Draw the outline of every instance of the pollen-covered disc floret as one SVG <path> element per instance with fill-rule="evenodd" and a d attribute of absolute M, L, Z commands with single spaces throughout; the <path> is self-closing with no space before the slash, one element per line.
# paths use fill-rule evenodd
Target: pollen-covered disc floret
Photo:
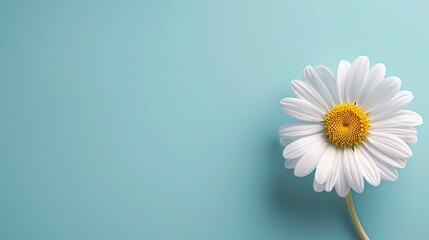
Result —
<path fill-rule="evenodd" d="M 361 143 L 365 138 L 368 134 L 370 123 L 366 113 L 359 107 L 355 105 L 351 104 L 336 104 L 328 113 L 324 119 L 324 127 L 327 138 L 333 143 L 338 146 L 343 147 L 353 147 Z"/>

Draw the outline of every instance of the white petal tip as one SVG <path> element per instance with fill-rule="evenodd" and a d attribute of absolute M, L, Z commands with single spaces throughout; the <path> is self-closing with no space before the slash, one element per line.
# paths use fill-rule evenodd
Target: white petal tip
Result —
<path fill-rule="evenodd" d="M 378 187 L 380 185 L 381 181 L 377 181 L 379 182 L 371 183 L 369 184 L 374 187 Z"/>
<path fill-rule="evenodd" d="M 414 112 L 415 114 L 415 121 L 416 121 L 414 126 L 419 126 L 423 124 L 424 123 L 423 119 L 420 114 Z"/>
<path fill-rule="evenodd" d="M 346 191 L 348 192 L 337 192 L 337 195 L 343 198 L 345 198 L 350 191 Z"/>
<path fill-rule="evenodd" d="M 360 56 L 356 58 L 355 61 L 355 62 L 359 61 L 357 62 L 364 62 L 369 61 L 369 58 L 366 56 Z"/>

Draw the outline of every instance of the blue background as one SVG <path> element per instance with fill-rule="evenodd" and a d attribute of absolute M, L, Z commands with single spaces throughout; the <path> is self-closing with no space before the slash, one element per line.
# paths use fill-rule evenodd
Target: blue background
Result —
<path fill-rule="evenodd" d="M 335 70 L 340 59 L 352 60 L 359 55 L 368 55 L 372 63 L 385 62 L 388 74 L 402 77 L 402 88 L 414 91 L 415 99 L 409 107 L 429 120 L 427 66 L 429 53 L 428 6 L 410 2 L 374 1 L 204 1 L 1 1 L 0 9 L 0 239 L 316 239 L 357 239 L 347 213 L 345 201 L 334 193 L 315 193 L 312 188 L 312 177 L 296 178 L 291 170 L 284 170 L 277 130 L 282 123 L 293 120 L 280 111 L 279 99 L 292 95 L 289 86 L 291 79 L 300 78 L 304 66 L 323 64 Z M 372 239 L 421 239 L 427 236 L 429 217 L 428 197 L 429 163 L 427 156 L 428 125 L 419 126 L 419 143 L 413 146 L 414 156 L 395 183 L 382 183 L 377 189 L 367 185 L 364 194 L 355 194 L 355 203 L 362 222 Z"/>

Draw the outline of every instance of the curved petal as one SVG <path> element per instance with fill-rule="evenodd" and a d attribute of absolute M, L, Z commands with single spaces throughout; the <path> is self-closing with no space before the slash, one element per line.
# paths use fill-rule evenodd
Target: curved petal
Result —
<path fill-rule="evenodd" d="M 318 183 L 323 184 L 327 181 L 329 177 L 332 173 L 334 169 L 334 166 L 335 148 L 329 145 L 328 146 L 325 151 L 321 154 L 320 159 L 317 166 L 315 175 L 315 179 Z"/>
<path fill-rule="evenodd" d="M 363 176 L 369 184 L 376 187 L 380 184 L 380 180 L 381 180 L 379 171 L 371 156 L 367 153 L 365 149 L 364 149 L 360 146 L 356 146 L 355 149 L 356 155 L 358 160 L 361 161 L 362 165 L 362 170 Z"/>
<path fill-rule="evenodd" d="M 341 61 L 340 61 L 337 72 L 337 85 L 339 101 L 342 103 L 344 103 L 346 102 L 345 97 L 345 87 L 344 85 L 345 79 L 348 73 L 351 66 L 351 63 L 347 61 L 343 60 Z M 340 189 L 343 190 L 345 189 Z"/>
<path fill-rule="evenodd" d="M 331 108 L 328 104 L 312 86 L 306 82 L 302 80 L 293 80 L 291 83 L 291 88 L 295 95 L 299 98 L 306 100 L 310 103 L 327 113 L 330 109 Z"/>
<path fill-rule="evenodd" d="M 345 99 L 347 103 L 351 103 L 351 104 L 355 103 L 360 93 L 361 89 L 362 86 L 367 77 L 367 76 L 369 69 L 369 60 L 368 58 L 364 56 L 359 56 L 361 57 L 356 58 L 354 62 L 352 64 L 346 78 L 344 83 L 345 89 Z"/>
<path fill-rule="evenodd" d="M 318 65 L 320 66 L 316 66 L 315 69 L 318 74 L 323 82 L 327 88 L 334 102 L 334 104 L 338 104 L 339 102 L 337 86 L 337 83 L 335 77 L 331 71 L 326 67 L 322 65 Z"/>
<path fill-rule="evenodd" d="M 280 143 L 284 146 L 286 147 L 288 145 L 293 141 L 295 140 L 291 138 L 280 138 Z"/>
<path fill-rule="evenodd" d="M 395 77 L 390 77 L 383 80 L 377 85 L 375 86 L 371 92 L 369 92 L 367 97 L 364 101 L 362 106 L 366 112 L 370 112 L 375 108 L 383 105 L 387 102 L 391 100 L 398 92 L 400 90 L 401 82 L 399 78 Z"/>
<path fill-rule="evenodd" d="M 296 165 L 294 169 L 294 172 L 295 176 L 300 177 L 306 176 L 312 172 L 316 167 L 318 163 L 320 158 L 319 159 L 320 152 L 322 152 L 327 148 L 327 144 L 325 142 L 321 142 L 321 143 L 312 144 L 312 149 L 306 152 L 300 159 Z"/>
<path fill-rule="evenodd" d="M 323 124 L 318 123 L 304 122 L 290 122 L 292 123 L 288 123 L 284 124 L 280 127 L 279 134 L 282 138 L 291 138 L 305 136 L 311 135 L 319 132 L 323 130 L 324 129 L 322 125 Z"/>
<path fill-rule="evenodd" d="M 324 117 L 324 113 L 319 109 L 307 101 L 302 99 L 294 98 L 283 98 L 280 103 L 283 111 L 292 116 L 298 119 L 305 121 L 323 121 Z"/>
<path fill-rule="evenodd" d="M 362 89 L 359 96 L 357 100 L 357 105 L 362 106 L 364 101 L 366 98 L 369 92 L 371 92 L 374 86 L 375 86 L 384 79 L 386 71 L 385 65 L 380 63 L 379 64 L 375 64 L 369 71 L 368 75 L 364 83 L 363 84 Z"/>
<path fill-rule="evenodd" d="M 310 83 L 319 93 L 321 97 L 325 100 L 328 105 L 331 109 L 334 105 L 334 103 L 332 98 L 327 88 L 314 68 L 310 66 L 306 66 L 304 70 L 304 79 Z"/>
<path fill-rule="evenodd" d="M 396 181 L 398 177 L 398 172 L 396 168 L 387 166 L 383 164 L 378 161 L 374 161 L 377 166 L 380 172 L 380 176 L 382 180 L 389 181 Z"/>
<path fill-rule="evenodd" d="M 413 98 L 413 96 L 412 92 L 408 91 L 401 91 L 396 94 L 392 100 L 383 105 L 379 105 L 373 109 L 375 110 L 371 112 L 367 115 L 370 117 L 371 121 L 375 121 L 380 120 L 387 118 L 400 110 L 401 110 L 411 102 Z"/>
<path fill-rule="evenodd" d="M 423 124 L 423 120 L 421 116 L 417 113 L 409 110 L 400 110 L 391 116 L 387 119 L 371 122 L 371 126 L 372 128 L 379 127 L 395 127 L 405 125 L 403 124 L 410 126 L 418 126 L 422 124 Z"/>
<path fill-rule="evenodd" d="M 350 190 L 350 186 L 346 178 L 343 164 L 344 165 L 343 161 L 338 161 L 339 166 L 339 173 L 338 178 L 335 185 L 335 189 L 337 193 L 340 197 L 344 197 L 348 194 Z"/>
<path fill-rule="evenodd" d="M 299 158 L 295 158 L 293 159 L 285 159 L 284 166 L 287 169 L 291 169 L 295 168 L 296 165 L 299 160 Z"/>
<path fill-rule="evenodd" d="M 287 146 L 287 145 L 301 137 L 303 137 L 315 134 L 320 132 L 323 130 L 323 126 L 319 123 L 309 122 L 293 122 L 291 123 L 287 123 L 282 125 L 279 130 L 280 140 L 280 141 L 283 146 Z"/>
<path fill-rule="evenodd" d="M 368 143 L 364 143 L 363 146 L 365 150 L 369 153 L 372 158 L 385 165 L 397 168 L 401 168 L 401 164 L 398 163 L 398 157 L 392 157 L 387 155 L 380 151 L 372 145 Z"/>
<path fill-rule="evenodd" d="M 402 158 L 398 159 L 398 163 L 402 166 L 400 167 L 403 168 L 407 165 L 407 158 Z"/>
<path fill-rule="evenodd" d="M 320 134 L 314 134 L 316 135 L 312 135 L 298 139 L 286 146 L 283 152 L 283 156 L 285 159 L 289 159 L 298 158 L 302 156 L 309 151 L 308 150 L 308 149 L 314 147 L 314 145 L 318 145 L 321 143 L 325 142 L 325 141 L 324 137 Z M 314 150 L 310 151 L 313 152 Z"/>
<path fill-rule="evenodd" d="M 318 192 L 322 192 L 325 188 L 325 184 L 319 184 L 314 178 L 313 183 L 313 187 L 314 191 Z"/>
<path fill-rule="evenodd" d="M 375 127 L 373 127 L 371 131 L 375 132 L 392 134 L 398 137 L 407 143 L 412 144 L 416 143 L 417 141 L 417 132 L 415 128 L 404 124 L 402 126 L 388 127 L 381 126 Z"/>
<path fill-rule="evenodd" d="M 327 181 L 325 187 L 325 191 L 330 192 L 333 188 L 335 185 L 340 174 L 341 168 L 340 161 L 341 161 L 340 157 L 342 154 L 341 150 L 334 148 L 333 165 L 332 169 L 333 168 L 332 172 Z"/>
<path fill-rule="evenodd" d="M 361 162 L 357 160 L 354 152 L 350 148 L 346 148 L 345 150 L 344 148 L 343 163 L 343 171 L 345 172 L 345 176 L 348 182 L 353 190 L 359 193 L 362 193 L 364 189 L 364 185 Z"/>
<path fill-rule="evenodd" d="M 394 135 L 386 133 L 378 134 L 380 133 L 371 132 L 367 137 L 368 140 L 365 146 L 369 146 L 387 156 L 395 158 L 408 158 L 412 156 L 412 152 L 408 145 L 402 140 L 398 137 Z"/>

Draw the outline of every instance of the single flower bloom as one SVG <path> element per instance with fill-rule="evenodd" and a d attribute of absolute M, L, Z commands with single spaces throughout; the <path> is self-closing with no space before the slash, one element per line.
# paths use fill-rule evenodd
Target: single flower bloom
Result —
<path fill-rule="evenodd" d="M 313 187 L 315 191 L 331 191 L 334 187 L 339 196 L 344 197 L 348 194 L 351 188 L 356 192 L 360 193 L 364 191 L 364 179 L 373 186 L 378 186 L 381 180 L 394 181 L 398 178 L 397 168 L 404 168 L 408 158 L 412 157 L 412 152 L 408 145 L 417 142 L 417 132 L 414 126 L 422 125 L 423 121 L 420 115 L 410 110 L 403 110 L 413 98 L 411 91 L 400 91 L 401 81 L 398 77 L 385 77 L 385 64 L 377 64 L 369 68 L 369 58 L 362 56 L 356 59 L 352 64 L 347 61 L 340 61 L 336 77 L 326 66 L 305 67 L 303 75 L 304 80 L 293 80 L 290 85 L 296 98 L 285 98 L 281 100 L 282 111 L 302 121 L 283 124 L 280 129 L 280 139 L 285 148 L 283 152 L 286 168 L 290 169 L 294 168 L 294 174 L 299 177 L 307 176 L 315 169 L 315 174 Z"/>

